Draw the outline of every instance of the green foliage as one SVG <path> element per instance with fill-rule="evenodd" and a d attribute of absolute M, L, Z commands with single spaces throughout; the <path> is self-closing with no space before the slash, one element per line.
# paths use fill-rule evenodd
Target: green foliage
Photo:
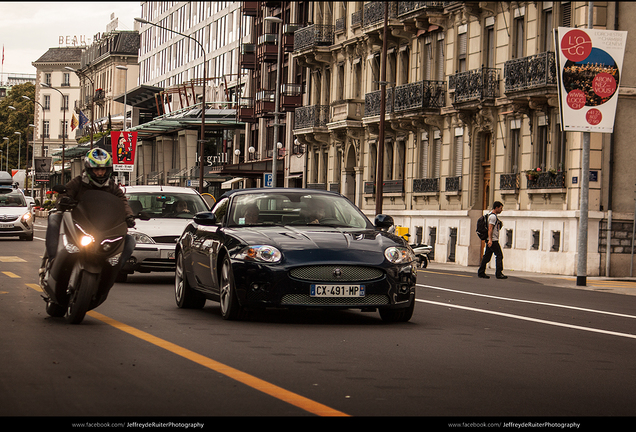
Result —
<path fill-rule="evenodd" d="M 34 124 L 35 92 L 35 87 L 31 82 L 14 86 L 7 92 L 6 98 L 0 101 L 0 150 L 2 150 L 1 165 L 3 170 L 6 165 L 7 141 L 3 137 L 9 138 L 8 143 L 9 170 L 18 167 L 18 154 L 20 152 L 21 160 L 20 166 L 23 168 L 27 167 L 27 141 L 30 143 L 33 139 L 33 128 L 28 124 Z M 21 139 L 15 132 L 21 132 L 22 150 L 18 152 L 18 145 Z M 31 100 L 26 100 L 23 96 L 28 96 Z M 9 106 L 14 106 L 15 110 L 10 109 Z"/>

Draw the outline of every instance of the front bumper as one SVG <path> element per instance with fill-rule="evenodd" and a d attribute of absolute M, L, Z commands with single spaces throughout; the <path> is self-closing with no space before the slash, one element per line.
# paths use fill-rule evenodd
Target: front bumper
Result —
<path fill-rule="evenodd" d="M 122 268 L 122 272 L 130 274 L 136 272 L 171 272 L 175 271 L 175 244 L 158 244 L 137 244 L 131 256 Z"/>
<path fill-rule="evenodd" d="M 312 269 L 320 267 L 323 274 L 336 269 L 350 268 L 358 270 L 360 278 L 353 272 L 341 279 L 327 280 L 323 277 L 312 279 L 312 271 L 298 272 L 299 267 L 289 268 L 283 266 L 256 264 L 237 260 L 232 263 L 237 293 L 240 304 L 249 307 L 276 307 L 356 308 L 364 309 L 375 308 L 404 308 L 409 306 L 415 294 L 416 272 L 415 263 L 401 266 L 394 266 L 382 269 L 357 265 L 343 266 L 339 264 L 301 267 L 303 269 Z M 310 289 L 312 284 L 329 285 L 364 285 L 366 294 L 362 297 L 321 297 L 311 296 Z"/>

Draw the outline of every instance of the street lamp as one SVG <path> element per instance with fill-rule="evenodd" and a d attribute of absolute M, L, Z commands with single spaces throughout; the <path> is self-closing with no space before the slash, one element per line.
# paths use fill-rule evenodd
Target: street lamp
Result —
<path fill-rule="evenodd" d="M 64 178 L 65 158 L 65 149 L 66 125 L 66 119 L 65 115 L 67 107 L 63 105 L 63 117 L 62 150 L 62 159 L 61 180 L 62 184 L 65 184 Z M 53 88 L 50 84 L 42 83 L 42 86 L 46 87 L 59 92 L 62 97 L 62 103 L 65 104 L 64 95 L 59 89 Z"/>
<path fill-rule="evenodd" d="M 21 160 L 21 132 L 17 131 L 15 131 L 14 134 L 19 135 L 19 141 L 18 158 L 18 162 L 17 169 L 20 170 L 21 163 L 20 158 Z"/>
<path fill-rule="evenodd" d="M 94 108 L 94 101 L 95 85 L 93 80 L 85 74 L 66 65 L 65 69 L 76 73 L 80 77 L 82 76 L 87 79 L 91 82 L 91 93 L 90 97 L 91 105 L 91 119 L 90 136 L 90 149 L 94 148 L 93 147 L 93 130 Z"/>
<path fill-rule="evenodd" d="M 268 17 L 264 17 L 264 20 L 269 22 L 278 24 L 278 35 L 277 40 L 278 46 L 276 80 L 275 101 L 274 124 L 273 153 L 272 162 L 272 188 L 276 187 L 278 148 L 280 121 L 279 123 L 280 109 L 281 75 L 282 63 L 282 52 L 283 48 L 282 41 L 282 27 L 283 19 L 276 17 L 270 16 Z"/>
<path fill-rule="evenodd" d="M 147 24 L 166 30 L 194 41 L 201 49 L 203 53 L 203 69 L 202 100 L 201 127 L 199 145 L 199 175 L 200 179 L 199 186 L 199 192 L 204 193 L 204 183 L 203 174 L 204 176 L 203 161 L 204 142 L 205 134 L 205 109 L 206 79 L 207 75 L 206 70 L 207 65 L 206 52 L 202 44 L 194 38 L 188 35 L 176 31 L 169 28 L 158 25 L 142 18 L 137 18 L 134 20 L 143 24 Z"/>
<path fill-rule="evenodd" d="M 45 116 L 45 110 L 41 103 L 40 104 L 37 100 L 33 100 L 33 102 L 39 105 L 42 109 L 42 123 L 44 126 Z M 43 156 L 44 148 L 44 131 L 43 129 L 41 133 L 42 137 L 42 154 Z M 31 100 L 28 96 L 24 95 L 22 97 L 26 100 L 32 101 Z M 34 123 L 35 121 L 35 111 L 34 113 Z"/>

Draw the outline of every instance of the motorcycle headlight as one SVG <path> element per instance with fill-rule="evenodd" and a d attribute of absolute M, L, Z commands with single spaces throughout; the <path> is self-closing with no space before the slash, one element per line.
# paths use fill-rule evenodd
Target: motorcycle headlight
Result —
<path fill-rule="evenodd" d="M 402 264 L 411 262 L 415 260 L 415 256 L 411 249 L 404 247 L 388 247 L 384 252 L 385 258 L 390 262 L 396 264 Z"/>
<path fill-rule="evenodd" d="M 129 232 L 129 233 L 135 240 L 137 244 L 155 244 L 155 241 L 149 236 L 143 233 L 132 231 L 134 232 Z"/>
<path fill-rule="evenodd" d="M 93 243 L 94 242 L 94 238 L 90 235 L 82 235 L 80 238 L 80 245 L 84 247 L 86 247 Z"/>
<path fill-rule="evenodd" d="M 235 257 L 235 258 L 244 260 L 257 261 L 268 263 L 276 263 L 280 262 L 282 255 L 280 251 L 276 248 L 272 246 L 268 245 L 254 245 L 252 246 L 248 246 L 241 250 Z"/>

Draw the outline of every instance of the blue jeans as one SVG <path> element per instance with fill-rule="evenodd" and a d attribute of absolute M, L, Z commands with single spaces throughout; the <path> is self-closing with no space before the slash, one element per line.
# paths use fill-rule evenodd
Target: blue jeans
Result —
<path fill-rule="evenodd" d="M 492 244 L 489 248 L 486 242 L 486 248 L 484 252 L 478 272 L 479 275 L 485 275 L 486 266 L 490 261 L 494 253 L 496 260 L 496 276 L 499 276 L 503 275 L 503 253 L 501 249 L 500 245 L 498 241 L 492 241 Z"/>

